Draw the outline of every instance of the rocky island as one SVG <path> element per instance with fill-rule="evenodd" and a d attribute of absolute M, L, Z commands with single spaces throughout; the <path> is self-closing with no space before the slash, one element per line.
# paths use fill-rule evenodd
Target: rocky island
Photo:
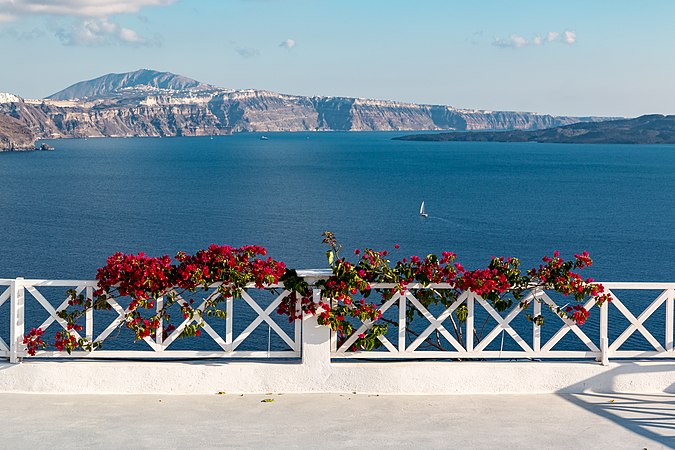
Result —
<path fill-rule="evenodd" d="M 620 119 L 608 121 L 579 123 L 547 129 L 530 131 L 518 130 L 495 132 L 482 131 L 478 132 L 458 132 L 412 135 L 393 138 L 397 140 L 446 142 L 444 141 L 513 142 L 567 143 L 598 144 L 675 144 L 675 115 L 655 115 L 643 115 L 633 119 Z"/>
<path fill-rule="evenodd" d="M 32 139 L 102 137 L 223 135 L 238 132 L 309 131 L 494 130 L 536 130 L 581 122 L 595 122 L 604 118 L 556 116 L 526 112 L 461 109 L 443 105 L 428 105 L 345 97 L 295 96 L 260 90 L 233 90 L 214 86 L 172 73 L 144 69 L 133 72 L 107 75 L 91 80 L 77 83 L 44 99 L 30 100 L 11 94 L 0 94 L 0 148 L 14 150 L 33 148 Z"/>

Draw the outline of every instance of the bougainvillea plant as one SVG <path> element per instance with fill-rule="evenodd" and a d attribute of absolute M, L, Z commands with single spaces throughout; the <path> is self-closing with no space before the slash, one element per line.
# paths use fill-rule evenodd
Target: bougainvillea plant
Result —
<path fill-rule="evenodd" d="M 75 349 L 92 350 L 99 347 L 101 343 L 78 336 L 83 327 L 78 323 L 88 310 L 111 310 L 114 299 L 125 298 L 129 300 L 120 325 L 131 330 L 136 340 L 155 338 L 159 332 L 164 338 L 176 330 L 170 307 L 179 306 L 180 337 L 199 336 L 206 316 L 225 318 L 224 300 L 231 297 L 238 298 L 247 285 L 264 288 L 281 283 L 292 293 L 284 298 L 276 311 L 293 321 L 307 314 L 318 315 L 318 322 L 331 328 L 337 335 L 340 346 L 365 322 L 369 325 L 353 341 L 350 350 L 372 350 L 382 345 L 379 337 L 387 333 L 389 324 L 398 325 L 396 321 L 382 316 L 381 307 L 397 293 L 403 293 L 414 283 L 414 296 L 427 308 L 433 304 L 448 308 L 458 301 L 461 294 L 469 290 L 485 299 L 495 310 L 503 312 L 518 302 L 519 308 L 528 309 L 534 298 L 524 296 L 534 288 L 556 291 L 576 302 L 553 310 L 560 316 L 582 326 L 589 314 L 582 303 L 593 297 L 598 305 L 610 299 L 601 285 L 583 278 L 574 271 L 590 266 L 592 261 L 586 252 L 575 255 L 574 260 L 564 261 L 556 251 L 552 257 L 545 257 L 539 267 L 523 272 L 517 258 L 493 258 L 485 269 L 466 270 L 451 252 L 443 252 L 440 257 L 433 254 L 403 258 L 392 265 L 387 251 L 376 251 L 368 248 L 354 251 L 354 263 L 339 255 L 342 249 L 332 233 L 325 231 L 323 241 L 329 248 L 326 254 L 332 273 L 312 286 L 282 262 L 266 257 L 266 250 L 258 246 L 231 247 L 213 245 L 192 255 L 180 251 L 176 256 L 148 257 L 142 253 L 135 255 L 116 253 L 97 272 L 98 287 L 90 300 L 72 290 L 68 292 L 68 307 L 56 313 L 67 325 L 53 337 L 56 350 L 71 352 Z M 29 355 L 47 347 L 43 330 L 34 328 L 23 339 Z M 466 304 L 460 304 L 449 318 L 457 336 L 461 340 L 461 329 L 454 320 L 465 322 L 468 312 Z M 407 332 L 417 335 L 411 325 L 415 318 L 423 317 L 419 310 L 409 305 L 406 311 Z M 211 290 L 211 294 L 195 304 L 194 294 Z M 543 317 L 527 314 L 528 319 L 539 325 L 543 324 Z M 313 287 L 320 290 L 320 301 L 313 301 Z M 443 289 L 426 288 L 433 284 L 443 284 Z M 427 339 L 429 344 L 441 349 L 440 343 Z M 372 287 L 385 282 L 388 288 Z"/>
<path fill-rule="evenodd" d="M 582 303 L 593 297 L 598 306 L 612 298 L 604 292 L 604 287 L 589 278 L 584 280 L 575 270 L 593 265 L 587 252 L 575 255 L 573 260 L 565 261 L 556 250 L 551 257 L 545 256 L 542 264 L 525 272 L 521 270 L 519 260 L 515 258 L 494 257 L 485 269 L 467 270 L 457 261 L 454 252 L 444 252 L 439 256 L 430 254 L 423 258 L 416 256 L 401 259 L 392 266 L 388 252 L 369 249 L 354 249 L 355 263 L 340 255 L 341 247 L 331 232 L 325 232 L 323 242 L 328 245 L 327 258 L 332 270 L 332 276 L 317 283 L 324 301 L 318 305 L 318 321 L 336 331 L 339 346 L 348 339 L 364 321 L 373 324 L 360 333 L 349 350 L 370 350 L 381 346 L 380 336 L 386 334 L 389 324 L 399 326 L 395 320 L 382 317 L 381 308 L 397 291 L 402 293 L 412 284 L 427 285 L 444 283 L 444 289 L 415 289 L 415 296 L 426 309 L 433 303 L 448 308 L 457 302 L 462 293 L 469 290 L 485 299 L 497 312 L 509 310 L 517 301 L 520 308 L 527 309 L 536 301 L 543 302 L 535 296 L 525 298 L 526 294 L 537 288 L 558 292 L 577 304 L 554 308 L 552 312 L 581 326 L 590 315 Z M 422 312 L 410 304 L 406 311 L 406 332 L 418 336 L 412 323 L 414 319 L 423 317 Z M 468 314 L 467 304 L 460 304 L 453 313 L 459 323 L 465 321 Z M 543 325 L 543 315 L 525 314 L 527 318 L 538 325 Z M 462 332 L 451 314 L 449 319 L 458 338 L 462 340 Z M 439 341 L 429 338 L 424 342 L 443 351 Z M 375 283 L 392 284 L 393 288 L 373 289 Z M 303 297 L 303 305 L 307 303 L 307 297 Z M 473 331 L 478 340 L 480 335 Z"/>
<path fill-rule="evenodd" d="M 117 253 L 109 257 L 105 266 L 98 269 L 96 277 L 98 288 L 93 292 L 94 300 L 89 300 L 72 290 L 68 290 L 68 307 L 56 313 L 65 322 L 67 328 L 56 333 L 53 344 L 57 350 L 70 352 L 78 348 L 89 351 L 101 346 L 99 342 L 92 342 L 74 334 L 83 328 L 78 322 L 89 309 L 100 310 L 112 310 L 112 300 L 124 297 L 129 300 L 120 325 L 129 329 L 134 333 L 135 340 L 154 338 L 161 332 L 164 339 L 177 328 L 172 322 L 181 321 L 180 337 L 199 336 L 204 325 L 203 317 L 210 316 L 225 318 L 226 314 L 223 304 L 228 297 L 239 297 L 245 287 L 252 284 L 258 288 L 277 284 L 286 271 L 284 263 L 265 256 L 267 252 L 265 248 L 258 246 L 245 246 L 240 248 L 212 245 L 207 249 L 198 250 L 193 256 L 180 251 L 173 260 L 170 256 L 149 257 L 142 253 L 136 255 Z M 46 347 L 41 329 L 33 329 L 23 338 L 29 355 L 34 355 L 38 350 Z M 213 291 L 197 304 L 195 300 L 197 293 L 211 290 Z M 174 305 L 179 305 L 180 314 L 178 318 L 172 316 L 171 312 Z M 161 307 L 156 303 L 161 299 Z"/>

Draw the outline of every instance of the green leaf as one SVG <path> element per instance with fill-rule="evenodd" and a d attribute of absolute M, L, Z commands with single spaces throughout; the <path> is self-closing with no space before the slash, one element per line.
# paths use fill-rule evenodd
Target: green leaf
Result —
<path fill-rule="evenodd" d="M 468 316 L 468 309 L 466 304 L 462 304 L 456 309 L 456 313 L 455 313 L 457 317 L 460 322 L 465 322 Z"/>
<path fill-rule="evenodd" d="M 334 255 L 331 249 L 326 252 L 326 254 L 328 261 L 329 265 L 331 265 L 332 267 L 334 260 Z"/>

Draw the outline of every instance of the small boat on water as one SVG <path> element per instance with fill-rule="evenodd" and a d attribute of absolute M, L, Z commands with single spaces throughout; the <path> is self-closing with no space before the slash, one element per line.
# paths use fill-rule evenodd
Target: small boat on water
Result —
<path fill-rule="evenodd" d="M 420 207 L 420 211 L 419 213 L 421 217 L 428 217 L 428 215 L 425 208 L 425 203 L 423 200 Z"/>
<path fill-rule="evenodd" d="M 269 138 L 267 136 L 263 135 L 261 137 L 260 135 L 260 140 L 269 140 Z"/>

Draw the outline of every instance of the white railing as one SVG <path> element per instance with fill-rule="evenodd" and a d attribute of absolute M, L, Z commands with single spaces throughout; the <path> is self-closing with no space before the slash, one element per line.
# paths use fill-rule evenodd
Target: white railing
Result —
<path fill-rule="evenodd" d="M 217 357 L 242 358 L 284 358 L 300 356 L 300 321 L 294 321 L 292 336 L 273 319 L 276 309 L 282 300 L 291 293 L 279 285 L 266 286 L 266 290 L 283 291 L 275 294 L 268 305 L 261 306 L 252 296 L 252 292 L 257 290 L 252 285 L 242 292 L 240 301 L 249 306 L 253 312 L 244 317 L 241 313 L 237 319 L 241 329 L 242 320 L 252 319 L 242 331 L 235 332 L 235 310 L 233 297 L 224 299 L 227 314 L 223 326 L 214 327 L 209 321 L 224 320 L 202 317 L 204 333 L 216 344 L 217 350 L 173 350 L 168 348 L 176 342 L 184 328 L 199 319 L 198 315 L 185 319 L 166 337 L 159 331 L 154 339 L 147 337 L 143 339 L 146 348 L 117 350 L 105 350 L 105 343 L 124 323 L 124 316 L 129 311 L 112 298 L 107 299 L 113 313 L 106 311 L 87 310 L 83 327 L 84 336 L 73 330 L 69 332 L 78 339 L 83 338 L 102 344 L 102 348 L 89 351 L 73 351 L 70 355 L 66 352 L 50 351 L 38 351 L 35 356 L 42 357 L 130 358 L 212 358 Z M 54 325 L 59 329 L 67 330 L 67 322 L 57 315 L 57 311 L 67 307 L 69 299 L 66 294 L 66 289 L 74 289 L 77 295 L 84 294 L 86 299 L 93 300 L 93 293 L 96 288 L 96 281 L 70 280 L 42 280 L 17 278 L 12 280 L 0 279 L 0 308 L 5 302 L 10 301 L 9 327 L 10 331 L 9 344 L 0 338 L 0 355 L 7 357 L 14 363 L 27 356 L 23 342 L 24 334 L 33 328 L 41 328 L 44 332 Z M 238 349 L 263 322 L 268 325 L 267 349 L 244 350 Z M 27 317 L 26 311 L 27 301 L 35 301 L 41 314 L 47 313 L 47 319 L 40 323 L 26 323 Z M 195 309 L 203 310 L 209 295 L 212 299 L 218 296 L 215 284 L 209 291 L 205 291 L 201 303 L 195 303 Z M 271 350 L 269 344 L 272 335 L 279 338 L 287 346 L 286 350 Z M 43 292 L 45 287 L 60 288 L 57 293 L 52 292 L 51 302 Z M 185 305 L 187 301 L 174 291 L 178 305 Z M 105 321 L 103 331 L 96 332 L 99 318 Z M 163 306 L 163 296 L 155 301 L 158 312 Z M 284 320 L 280 315 L 277 320 Z"/>
<path fill-rule="evenodd" d="M 451 287 L 443 284 L 426 286 L 410 284 L 407 291 L 396 293 L 379 308 L 386 320 L 389 309 L 395 308 L 393 314 L 389 314 L 394 329 L 379 337 L 382 347 L 377 351 L 349 351 L 358 336 L 374 325 L 368 321 L 360 325 L 351 336 L 344 337 L 339 343 L 335 332 L 331 337 L 332 358 L 403 359 L 487 359 L 594 358 L 606 365 L 609 358 L 675 358 L 673 347 L 673 335 L 675 283 L 603 283 L 613 300 L 598 308 L 592 298 L 584 306 L 591 314 L 585 325 L 581 326 L 552 312 L 559 306 L 546 291 L 533 290 L 502 315 L 483 298 L 471 292 L 463 292 L 454 304 L 435 315 L 414 294 L 419 289 L 431 289 L 440 291 Z M 632 300 L 628 297 L 623 302 L 620 297 L 638 292 L 656 294 L 640 312 L 634 313 L 627 306 Z M 543 325 L 532 323 L 518 327 L 512 325 L 517 317 L 523 318 L 525 310 L 518 305 L 522 302 L 530 304 L 529 313 L 535 317 L 550 310 Z M 414 331 L 406 328 L 406 314 L 412 307 L 426 319 L 425 326 Z M 642 335 L 648 343 L 637 349 L 621 349 L 630 337 L 636 334 Z M 663 327 L 659 330 L 644 324 L 657 311 L 664 308 Z M 576 336 L 576 347 L 559 348 L 561 341 L 569 332 Z M 465 321 L 452 320 L 452 314 L 465 305 L 467 314 Z M 480 327 L 479 320 L 485 323 L 492 321 L 495 325 L 486 333 L 477 334 L 476 330 Z M 503 349 L 504 335 L 513 340 L 516 349 Z M 372 284 L 372 289 L 392 289 L 394 284 Z M 421 350 L 421 345 L 430 343 L 430 338 L 437 343 L 436 348 Z M 658 332 L 659 339 L 653 337 Z M 496 342 L 501 336 L 501 344 Z M 548 337 L 543 339 L 546 330 Z"/>
<path fill-rule="evenodd" d="M 396 293 L 380 307 L 384 319 L 390 323 L 388 332 L 379 338 L 383 346 L 375 351 L 349 351 L 358 336 L 372 326 L 371 322 L 362 323 L 351 336 L 338 337 L 334 334 L 325 333 L 325 359 L 544 359 L 595 359 L 607 365 L 609 358 L 674 358 L 673 337 L 675 283 L 604 283 L 613 300 L 598 308 L 591 299 L 584 305 L 591 315 L 587 323 L 581 326 L 550 311 L 556 308 L 555 295 L 539 290 L 533 290 L 521 300 L 532 305 L 529 311 L 533 316 L 549 314 L 541 326 L 525 321 L 524 312 L 517 300 L 511 310 L 501 313 L 477 294 L 465 292 L 447 308 L 426 308 L 418 298 L 419 289 L 443 290 L 451 287 L 441 284 L 428 286 L 410 285 L 406 291 Z M 74 351 L 71 356 L 65 352 L 39 351 L 35 357 L 136 358 L 297 358 L 305 355 L 306 345 L 317 345 L 317 337 L 324 335 L 302 325 L 309 320 L 297 320 L 285 329 L 277 323 L 287 320 L 275 313 L 277 306 L 290 293 L 280 285 L 267 287 L 278 289 L 265 305 L 256 301 L 253 286 L 244 291 L 241 299 L 225 299 L 227 315 L 217 326 L 204 316 L 203 333 L 212 340 L 211 350 L 181 350 L 172 348 L 183 329 L 196 319 L 185 319 L 167 337 L 145 338 L 141 349 L 107 350 L 105 343 L 122 324 L 127 310 L 114 299 L 108 300 L 113 312 L 87 311 L 82 332 L 75 335 L 104 345 L 90 352 Z M 96 286 L 96 281 L 66 280 L 33 280 L 18 278 L 0 280 L 0 311 L 6 311 L 9 301 L 9 318 L 0 313 L 0 322 L 9 325 L 9 341 L 3 340 L 0 325 L 0 354 L 14 363 L 28 357 L 22 338 L 32 327 L 65 329 L 67 324 L 56 312 L 67 306 L 66 289 L 73 289 L 91 300 Z M 268 325 L 267 349 L 241 350 L 241 346 L 260 325 Z M 413 308 L 424 318 L 424 327 L 417 320 L 414 329 L 407 329 L 406 315 Z M 326 273 L 318 271 L 302 271 L 310 284 Z M 281 350 L 270 350 L 269 343 L 272 335 L 286 347 Z M 36 307 L 47 319 L 39 323 L 25 323 L 34 318 Z M 249 315 L 240 314 L 236 302 L 242 302 L 251 308 Z M 458 322 L 456 314 L 459 307 L 466 308 L 466 319 Z M 567 336 L 575 336 L 576 344 L 567 342 L 561 349 L 561 342 Z M 373 289 L 392 289 L 392 284 L 372 284 Z M 486 323 L 494 323 L 486 332 L 476 332 Z M 510 340 L 513 348 L 504 348 L 504 337 Z M 314 289 L 314 301 L 320 300 L 320 290 Z M 63 288 L 44 294 L 45 288 Z M 26 314 L 28 301 L 32 306 L 31 314 Z M 161 297 L 155 307 L 163 307 Z M 178 295 L 178 304 L 186 301 Z M 634 336 L 645 338 L 638 343 Z M 439 344 L 429 347 L 429 341 Z M 633 348 L 625 348 L 628 342 Z"/>

